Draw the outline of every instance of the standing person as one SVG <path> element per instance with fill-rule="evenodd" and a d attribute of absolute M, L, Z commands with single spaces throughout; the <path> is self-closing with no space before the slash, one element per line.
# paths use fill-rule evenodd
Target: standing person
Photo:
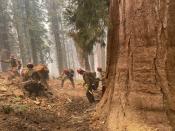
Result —
<path fill-rule="evenodd" d="M 34 70 L 34 65 L 32 63 L 28 63 L 27 66 L 28 71 L 27 72 L 27 79 L 30 80 L 34 80 L 38 82 L 40 81 L 40 77 L 38 73 Z"/>
<path fill-rule="evenodd" d="M 22 66 L 22 64 L 20 60 L 17 60 L 17 69 L 20 70 Z"/>
<path fill-rule="evenodd" d="M 66 80 L 70 80 L 71 83 L 73 88 L 75 88 L 74 77 L 73 79 L 74 75 L 74 70 L 72 69 L 65 69 L 61 75 L 62 76 L 62 80 L 61 87 L 65 86 L 64 85 L 64 83 Z"/>
<path fill-rule="evenodd" d="M 93 93 L 94 85 L 95 87 L 94 81 L 96 81 L 96 76 L 95 78 L 94 73 L 90 72 L 87 72 L 81 69 L 78 69 L 77 72 L 81 75 L 82 75 L 84 82 L 83 86 L 84 86 L 88 87 L 86 89 L 86 96 L 88 100 L 90 103 L 94 103 L 95 101 L 95 99 Z"/>
<path fill-rule="evenodd" d="M 11 55 L 9 60 L 1 60 L 1 62 L 8 63 L 10 64 L 12 70 L 17 70 L 17 61 L 15 57 L 13 56 L 15 55 Z"/>
<path fill-rule="evenodd" d="M 11 68 L 11 70 L 14 74 L 18 76 L 19 74 L 20 76 L 20 69 L 22 65 L 20 61 L 16 59 L 14 55 L 11 55 L 9 60 L 2 60 L 0 61 L 6 63 L 10 64 Z"/>
<path fill-rule="evenodd" d="M 101 69 L 103 68 L 98 67 L 97 70 L 99 72 L 100 76 L 100 78 L 99 78 L 101 82 L 102 88 L 102 97 L 104 94 L 106 89 L 105 82 L 105 75 L 106 73 Z"/>
<path fill-rule="evenodd" d="M 44 93 L 44 86 L 41 82 L 40 76 L 39 76 L 38 72 L 34 69 L 34 65 L 32 63 L 28 63 L 27 65 L 27 69 L 25 68 L 22 73 L 23 81 L 22 83 L 25 90 L 29 92 L 29 96 L 32 96 L 30 95 L 35 94 L 35 96 L 39 96 L 42 93 Z"/>
<path fill-rule="evenodd" d="M 20 75 L 21 67 L 22 69 L 22 64 L 20 60 L 17 60 L 17 69 Z"/>

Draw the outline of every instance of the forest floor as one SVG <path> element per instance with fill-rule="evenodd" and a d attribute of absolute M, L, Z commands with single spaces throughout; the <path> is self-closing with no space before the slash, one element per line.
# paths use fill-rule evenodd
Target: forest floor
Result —
<path fill-rule="evenodd" d="M 73 89 L 68 81 L 62 89 L 60 86 L 60 80 L 50 80 L 49 83 L 50 87 L 50 91 L 54 95 L 50 95 L 50 97 L 41 97 L 33 98 L 25 96 L 21 88 L 20 83 L 18 79 L 8 80 L 4 79 L 2 72 L 0 75 L 0 131 L 101 131 L 100 127 L 95 121 L 94 117 L 95 107 L 97 103 L 91 105 L 87 100 L 85 96 L 85 88 L 84 90 L 80 81 L 76 82 L 76 87 L 77 88 Z"/>

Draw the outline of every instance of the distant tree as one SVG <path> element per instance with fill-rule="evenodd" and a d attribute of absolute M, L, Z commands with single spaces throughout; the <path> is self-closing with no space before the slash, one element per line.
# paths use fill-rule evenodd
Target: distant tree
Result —
<path fill-rule="evenodd" d="M 19 44 L 20 54 L 22 61 L 22 62 L 25 66 L 27 63 L 27 62 L 32 61 L 32 53 L 31 44 L 28 27 L 26 15 L 25 4 L 25 0 L 11 0 L 12 4 L 13 20 L 14 25 L 17 31 L 17 35 Z"/>
<path fill-rule="evenodd" d="M 46 39 L 46 32 L 44 24 L 45 20 L 44 9 L 41 2 L 37 0 L 11 0 L 13 4 L 13 9 L 14 15 L 13 20 L 14 18 L 14 24 L 16 28 L 18 37 L 20 52 L 23 63 L 24 64 L 26 64 L 28 62 L 32 62 L 36 64 L 40 62 L 45 62 L 44 55 L 48 47 L 49 46 L 45 44 L 44 39 Z"/>
<path fill-rule="evenodd" d="M 59 72 L 61 73 L 65 67 L 67 67 L 66 53 L 65 48 L 65 42 L 64 44 L 65 40 L 63 39 L 65 39 L 63 26 L 62 21 L 62 7 L 63 1 L 55 0 L 47 0 L 46 3 L 47 3 L 47 7 L 49 19 L 50 25 L 50 29 L 53 35 L 56 49 L 57 55 L 57 60 Z"/>
<path fill-rule="evenodd" d="M 9 41 L 9 34 L 8 36 L 9 32 L 8 28 L 9 24 L 8 26 L 9 20 L 9 15 L 7 10 L 8 2 L 5 0 L 0 0 L 0 50 L 1 54 L 0 52 L 1 55 L 0 59 L 9 59 L 10 51 L 10 45 L 8 39 Z M 1 62 L 1 67 L 4 72 L 7 68 L 7 65 Z"/>
<path fill-rule="evenodd" d="M 44 51 L 47 47 L 47 46 L 44 41 L 44 38 L 46 38 L 46 32 L 47 32 L 44 25 L 45 17 L 44 10 L 42 6 L 42 2 L 41 4 L 40 1 L 36 0 L 25 0 L 25 3 L 26 15 L 29 32 L 31 44 L 32 50 L 33 51 L 32 54 L 33 61 L 36 65 L 37 64 L 42 61 L 43 63 L 44 61 L 44 52 L 43 54 L 42 50 Z"/>

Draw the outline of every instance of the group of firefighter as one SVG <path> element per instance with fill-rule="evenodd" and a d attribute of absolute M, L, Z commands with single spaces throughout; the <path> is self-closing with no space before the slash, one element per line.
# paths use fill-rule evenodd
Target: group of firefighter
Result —
<path fill-rule="evenodd" d="M 97 70 L 98 74 L 99 72 L 99 77 L 97 77 L 96 72 L 92 72 L 86 71 L 82 69 L 81 68 L 77 70 L 77 73 L 81 75 L 83 78 L 84 82 L 83 87 L 85 87 L 86 91 L 86 96 L 88 100 L 90 103 L 94 103 L 95 101 L 95 99 L 93 93 L 99 87 L 99 83 L 101 83 L 101 87 L 102 97 L 105 91 L 105 72 L 101 69 L 103 68 L 98 67 Z M 30 63 L 28 63 L 25 69 L 27 69 L 22 71 L 22 65 L 20 61 L 21 60 L 16 59 L 12 54 L 9 60 L 1 60 L 1 62 L 9 63 L 13 72 L 17 72 L 19 75 L 23 75 L 26 71 L 26 75 L 23 76 L 23 78 L 26 82 L 25 83 L 27 84 L 31 82 L 32 81 L 37 81 L 37 83 L 42 84 L 41 81 L 43 79 L 39 78 L 43 76 L 42 74 L 42 76 L 38 74 L 36 70 L 34 70 L 34 64 Z M 73 69 L 64 69 L 64 70 L 61 75 L 61 87 L 63 87 L 66 80 L 68 80 L 70 81 L 73 88 L 75 88 L 75 83 L 74 81 L 75 73 Z M 44 82 L 44 87 L 47 87 L 48 89 L 48 84 Z M 49 72 L 46 68 L 47 73 L 49 73 Z"/>
<path fill-rule="evenodd" d="M 99 77 L 96 76 L 96 72 L 89 72 L 82 69 L 81 68 L 77 70 L 78 74 L 80 74 L 83 78 L 84 82 L 83 87 L 87 88 L 86 89 L 86 96 L 88 100 L 90 103 L 94 103 L 95 101 L 94 94 L 93 96 L 93 91 L 97 90 L 98 87 L 100 82 L 101 82 L 102 92 L 102 97 L 105 91 L 105 72 L 101 69 L 103 68 L 98 67 L 97 70 L 99 74 Z M 75 88 L 74 77 L 73 79 L 74 75 L 74 70 L 72 69 L 65 69 L 62 74 L 62 84 L 61 84 L 63 88 L 64 82 L 66 80 L 70 80 L 71 83 L 73 88 Z"/>

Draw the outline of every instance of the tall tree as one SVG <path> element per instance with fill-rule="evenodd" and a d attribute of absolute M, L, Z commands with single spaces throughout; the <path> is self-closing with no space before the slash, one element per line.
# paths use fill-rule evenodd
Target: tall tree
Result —
<path fill-rule="evenodd" d="M 23 64 L 26 65 L 28 61 L 33 61 L 32 57 L 32 53 L 31 44 L 29 33 L 26 15 L 25 4 L 25 0 L 11 0 L 11 1 L 13 5 L 13 18 L 14 24 L 16 28 L 18 37 L 20 52 L 20 53 L 22 60 Z"/>
<path fill-rule="evenodd" d="M 0 0 L 0 47 L 1 57 L 0 59 L 9 59 L 10 49 L 9 40 L 8 42 L 9 38 L 8 39 L 9 35 L 8 37 L 9 30 L 8 29 L 9 17 L 7 9 L 8 5 L 8 1 Z M 1 63 L 2 72 L 3 70 L 4 72 L 7 68 L 7 65 L 3 63 Z"/>
<path fill-rule="evenodd" d="M 95 66 L 94 57 L 94 53 L 93 52 L 89 55 L 89 59 L 91 70 L 92 71 L 94 72 L 95 70 Z"/>
<path fill-rule="evenodd" d="M 67 34 L 66 35 L 67 29 L 65 29 L 64 21 L 62 20 L 64 20 L 63 15 L 64 2 L 62 0 L 61 4 L 62 3 L 60 6 L 60 11 L 56 11 L 59 12 L 59 16 L 60 20 L 59 18 L 60 22 L 60 31 L 61 37 L 62 47 L 63 59 L 63 63 L 65 68 L 69 66 L 68 65 L 66 58 L 67 59 L 66 45 L 64 44 L 66 44 L 66 40 Z"/>
<path fill-rule="evenodd" d="M 30 38 L 32 53 L 33 63 L 36 64 L 37 64 L 42 61 L 43 61 L 43 57 L 44 53 L 42 53 L 42 49 L 43 51 L 46 47 L 47 49 L 47 45 L 45 45 L 44 40 L 46 31 L 44 27 L 44 23 L 43 22 L 45 21 L 44 10 L 42 8 L 42 3 L 40 1 L 36 0 L 25 0 L 25 2 L 26 18 L 28 27 Z"/>
<path fill-rule="evenodd" d="M 32 62 L 35 64 L 36 64 L 44 60 L 43 56 L 44 56 L 43 50 L 47 49 L 48 48 L 44 41 L 46 32 L 44 24 L 45 18 L 42 7 L 42 3 L 40 1 L 36 0 L 12 0 L 13 5 L 14 17 L 14 21 L 18 36 L 20 52 L 24 66 L 28 62 Z"/>
<path fill-rule="evenodd" d="M 106 129 L 108 131 L 124 131 L 122 130 L 131 131 L 154 131 L 156 130 L 171 131 L 175 130 L 175 117 L 174 113 L 175 107 L 174 99 L 175 93 L 175 84 L 174 80 L 175 72 L 175 37 L 173 37 L 175 32 L 175 17 L 174 13 L 175 9 L 175 1 L 173 0 L 166 1 L 166 0 L 159 1 L 145 0 L 136 1 L 130 0 L 131 1 L 121 0 L 119 4 L 119 0 L 111 0 L 110 11 L 110 16 L 111 26 L 108 35 L 108 46 L 107 79 L 107 89 L 98 109 L 102 108 L 107 114 Z"/>
<path fill-rule="evenodd" d="M 95 61 L 95 66 L 100 67 L 102 67 L 103 70 L 106 70 L 106 46 L 104 47 L 99 44 L 96 44 L 94 51 L 94 55 L 96 60 Z"/>
<path fill-rule="evenodd" d="M 94 44 L 98 41 L 99 42 L 104 43 L 103 41 L 105 40 L 103 39 L 104 33 L 104 29 L 106 25 L 106 21 L 108 9 L 108 4 L 107 0 L 70 0 L 70 2 L 66 9 L 65 14 L 65 19 L 67 22 L 68 26 L 72 27 L 71 28 L 70 31 L 70 35 L 73 39 L 75 42 L 78 54 L 80 55 L 78 56 L 82 56 L 80 62 L 83 67 L 87 70 L 90 70 L 90 66 L 88 57 L 91 52 L 92 52 Z"/>
<path fill-rule="evenodd" d="M 54 37 L 55 43 L 57 54 L 58 67 L 60 74 L 63 71 L 64 67 L 67 67 L 67 63 L 65 61 L 64 57 L 66 57 L 65 50 L 64 40 L 64 36 L 62 30 L 60 30 L 64 28 L 62 28 L 61 11 L 61 2 L 57 0 L 50 0 L 46 1 L 47 3 L 47 4 L 49 20 L 52 23 L 50 24 L 51 32 L 52 32 Z"/>

